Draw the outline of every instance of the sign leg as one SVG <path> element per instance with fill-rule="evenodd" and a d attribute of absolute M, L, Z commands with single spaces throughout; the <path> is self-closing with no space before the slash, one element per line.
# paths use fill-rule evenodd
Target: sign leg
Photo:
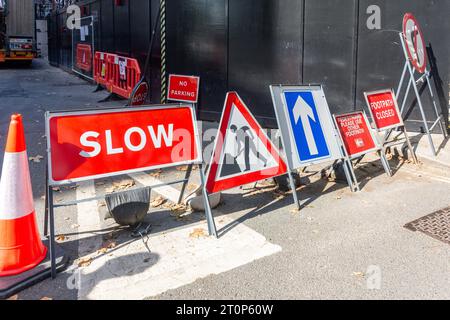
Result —
<path fill-rule="evenodd" d="M 392 172 L 388 161 L 385 153 L 384 148 L 381 148 L 380 151 L 380 158 L 384 169 L 386 173 L 389 177 L 392 177 Z"/>
<path fill-rule="evenodd" d="M 48 198 L 49 220 L 49 226 L 50 232 L 49 247 L 51 263 L 51 275 L 52 279 L 56 279 L 56 263 L 55 242 L 55 233 L 54 218 L 53 197 L 53 191 L 51 186 L 48 186 Z"/>
<path fill-rule="evenodd" d="M 424 128 L 428 137 L 429 142 L 432 153 L 435 157 L 437 155 L 433 140 L 432 141 L 431 133 L 430 133 L 426 117 L 423 107 L 421 99 L 420 94 L 416 85 L 414 83 L 413 87 L 421 113 L 424 125 Z M 414 81 L 414 74 L 411 65 L 408 64 L 408 66 L 411 78 L 411 81 Z"/>
<path fill-rule="evenodd" d="M 435 98 L 430 81 L 428 74 L 426 76 L 427 80 L 427 84 L 431 97 L 436 115 L 438 119 L 440 128 L 444 138 L 447 138 L 447 133 L 442 123 L 441 119 L 441 115 L 438 110 L 436 103 Z"/>
<path fill-rule="evenodd" d="M 199 168 L 202 186 L 202 191 L 205 210 L 205 215 L 207 220 L 209 235 L 218 238 L 217 232 L 215 224 L 210 205 L 208 195 L 206 188 L 206 179 L 203 170 L 203 165 L 201 164 L 200 163 Z"/>
<path fill-rule="evenodd" d="M 185 190 L 190 178 L 192 172 L 193 166 L 192 164 L 188 166 L 185 176 L 184 181 L 182 185 L 182 190 L 181 188 L 180 195 L 178 200 L 178 204 L 180 204 L 182 202 L 184 195 Z"/>
<path fill-rule="evenodd" d="M 355 192 L 355 190 L 360 191 L 357 179 L 352 166 L 351 162 L 352 161 L 348 159 L 344 159 L 343 158 L 342 163 L 348 184 L 352 192 Z"/>
<path fill-rule="evenodd" d="M 292 174 L 290 170 L 288 170 L 288 174 L 290 185 L 291 191 L 292 189 L 293 198 L 298 210 L 302 209 L 298 198 L 296 189 Z"/>
<path fill-rule="evenodd" d="M 404 80 L 407 73 L 407 67 L 408 61 L 406 61 L 404 66 L 400 82 L 399 81 L 399 85 L 396 93 L 397 98 L 399 96 L 401 89 L 403 85 Z M 402 36 L 401 37 L 402 39 Z"/>
<path fill-rule="evenodd" d="M 48 237 L 48 229 L 49 211 L 49 194 L 48 175 L 48 170 L 46 167 L 46 183 L 45 200 L 44 219 L 44 236 L 47 237 Z"/>
<path fill-rule="evenodd" d="M 415 151 L 412 146 L 410 139 L 405 127 L 403 127 L 403 133 L 404 133 L 407 145 L 413 159 L 414 164 L 418 165 L 417 155 L 416 157 Z"/>

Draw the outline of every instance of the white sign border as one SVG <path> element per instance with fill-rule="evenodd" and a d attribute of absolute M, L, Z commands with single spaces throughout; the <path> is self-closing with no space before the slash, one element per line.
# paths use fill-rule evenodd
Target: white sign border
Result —
<path fill-rule="evenodd" d="M 371 116 L 374 126 L 378 132 L 386 131 L 389 130 L 405 126 L 402 115 L 401 115 L 396 95 L 393 89 L 391 88 L 389 89 L 384 89 L 373 91 L 368 92 L 364 92 L 364 95 L 367 107 Z M 373 112 L 372 111 L 369 101 L 368 96 L 371 95 L 379 94 L 383 93 L 387 93 L 387 91 L 391 93 L 393 98 L 396 111 L 398 116 L 400 120 L 400 124 L 395 124 L 390 126 L 381 128 L 381 129 L 377 127 Z"/>
<path fill-rule="evenodd" d="M 173 101 L 186 103 L 190 103 L 197 104 L 198 102 L 199 97 L 200 93 L 199 91 L 200 85 L 200 77 L 198 76 L 190 75 L 170 74 L 169 75 L 168 79 L 167 100 L 169 101 Z M 175 76 L 189 78 L 193 78 L 197 79 L 197 86 L 196 90 L 197 92 L 196 99 L 195 101 L 189 100 L 177 99 L 173 99 L 169 97 L 170 93 L 171 86 L 171 78 Z"/>
<path fill-rule="evenodd" d="M 326 99 L 322 85 L 271 85 L 270 88 L 278 126 L 288 167 L 290 171 L 301 168 L 326 162 L 331 162 L 335 160 L 345 159 L 342 148 L 343 147 L 335 127 L 333 118 Z M 311 160 L 302 161 L 297 151 L 296 142 L 293 134 L 293 130 L 287 110 L 286 103 L 284 97 L 284 92 L 297 92 L 299 91 L 307 91 L 312 92 L 317 108 L 320 104 L 326 104 L 328 109 L 327 118 L 328 124 L 321 122 L 322 128 L 325 134 L 325 139 L 331 155 Z M 331 145 L 329 140 L 326 135 L 326 130 L 330 130 L 336 142 L 336 145 Z M 284 122 L 281 121 L 283 118 Z"/>
<path fill-rule="evenodd" d="M 50 186 L 59 186 L 79 182 L 104 178 L 128 174 L 167 168 L 178 166 L 203 163 L 203 155 L 201 145 L 201 141 L 197 124 L 195 109 L 193 105 L 187 104 L 168 104 L 164 105 L 152 105 L 129 108 L 129 107 L 95 109 L 91 109 L 72 111 L 47 111 L 45 114 L 45 129 L 47 144 L 47 160 L 48 182 Z M 156 110 L 162 110 L 174 108 L 175 107 L 186 107 L 190 109 L 193 123 L 195 142 L 198 150 L 196 159 L 188 161 L 183 161 L 160 166 L 153 166 L 115 172 L 88 176 L 84 177 L 57 181 L 53 180 L 52 172 L 51 153 L 50 124 L 50 120 L 55 117 L 78 115 L 84 115 L 107 114 L 125 112 Z"/>

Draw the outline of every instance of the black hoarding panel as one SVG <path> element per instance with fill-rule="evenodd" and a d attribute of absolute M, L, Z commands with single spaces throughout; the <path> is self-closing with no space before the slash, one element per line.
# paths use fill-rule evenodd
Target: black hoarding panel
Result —
<path fill-rule="evenodd" d="M 115 52 L 114 27 L 114 17 L 113 4 L 113 0 L 101 0 L 101 6 L 100 29 L 101 34 L 100 39 L 100 45 L 99 49 L 104 52 Z"/>
<path fill-rule="evenodd" d="M 158 27 L 156 31 L 155 38 L 152 51 L 150 63 L 147 71 L 146 69 L 147 78 L 150 82 L 150 98 L 153 103 L 160 103 L 161 91 L 161 78 L 160 73 L 161 59 L 161 55 L 160 38 L 161 30 L 159 27 L 159 21 L 156 21 L 158 14 L 160 5 L 159 1 L 151 1 L 150 16 L 151 16 L 149 28 L 149 36 L 151 40 L 151 33 L 156 24 Z"/>
<path fill-rule="evenodd" d="M 218 120 L 222 111 L 227 86 L 227 0 L 193 0 L 189 1 L 179 0 L 167 1 L 167 67 L 168 73 L 174 73 L 190 75 L 197 75 L 201 77 L 200 108 L 202 119 Z"/>
<path fill-rule="evenodd" d="M 133 0 L 130 9 L 130 32 L 131 52 L 131 56 L 138 59 L 142 67 L 143 67 L 148 49 L 149 42 L 151 30 L 150 7 L 150 2 L 147 0 Z"/>
<path fill-rule="evenodd" d="M 358 107 L 360 108 L 365 105 L 363 92 L 376 89 L 390 87 L 397 89 L 405 60 L 398 33 L 402 31 L 402 21 L 405 13 L 410 12 L 416 16 L 424 34 L 427 45 L 431 44 L 435 56 L 439 72 L 444 84 L 441 88 L 440 97 L 443 101 L 445 114 L 448 114 L 448 85 L 450 81 L 450 48 L 448 35 L 450 31 L 450 20 L 448 16 L 450 9 L 450 2 L 443 0 L 438 1 L 428 0 L 403 0 L 399 1 L 379 0 L 374 1 L 366 0 L 361 0 L 360 4 L 358 64 L 357 74 L 358 78 L 358 84 L 356 94 Z M 417 106 L 410 115 L 407 127 L 411 130 L 420 131 L 422 118 Z M 422 94 L 426 116 L 429 121 L 436 118 L 429 95 L 428 89 Z M 371 17 L 378 8 L 381 16 L 381 29 L 375 28 Z M 406 108 L 412 105 L 412 93 Z M 370 7 L 375 5 L 379 8 Z"/>
<path fill-rule="evenodd" d="M 303 11 L 303 1 L 293 0 L 274 1 L 270 0 L 229 0 L 229 68 L 228 72 L 229 90 L 236 90 L 247 104 L 263 126 L 276 126 L 275 116 L 269 89 L 269 84 L 301 84 L 302 57 Z"/>
<path fill-rule="evenodd" d="M 118 4 L 114 4 L 114 29 L 115 49 L 115 53 L 126 56 L 130 56 L 130 15 L 129 8 L 131 0 L 123 0 Z"/>
<path fill-rule="evenodd" d="M 332 112 L 339 113 L 352 110 L 354 105 L 355 71 L 357 2 L 356 0 L 323 0 L 319 1 L 305 0 L 305 26 L 303 82 L 323 84 L 326 96 Z"/>

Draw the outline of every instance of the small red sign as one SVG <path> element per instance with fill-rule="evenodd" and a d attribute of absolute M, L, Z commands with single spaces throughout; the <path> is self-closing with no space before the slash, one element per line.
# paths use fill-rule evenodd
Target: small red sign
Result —
<path fill-rule="evenodd" d="M 380 91 L 365 93 L 366 99 L 367 104 L 376 127 L 379 130 L 385 130 L 404 125 L 398 108 L 397 101 L 394 92 L 391 90 L 383 90 Z"/>
<path fill-rule="evenodd" d="M 76 65 L 78 68 L 87 72 L 90 72 L 92 68 L 92 50 L 90 45 L 86 44 L 82 44 L 78 43 L 76 49 Z"/>
<path fill-rule="evenodd" d="M 60 113 L 50 113 L 47 117 L 47 132 L 50 154 L 49 158 L 50 180 L 53 184 L 60 184 L 104 177 L 114 175 L 186 164 L 197 163 L 201 162 L 201 151 L 195 119 L 195 112 L 192 106 L 150 106 L 133 109 L 125 108 L 99 111 L 100 110 Z"/>
<path fill-rule="evenodd" d="M 337 127 L 348 155 L 353 156 L 367 153 L 378 148 L 370 130 L 370 126 L 363 112 L 355 112 L 347 114 L 335 116 Z"/>
<path fill-rule="evenodd" d="M 140 106 L 144 104 L 148 95 L 149 88 L 147 82 L 143 81 L 138 84 L 133 91 L 130 98 L 129 103 L 130 106 Z"/>
<path fill-rule="evenodd" d="M 173 75 L 169 75 L 168 100 L 192 103 L 198 103 L 199 87 L 200 78 L 193 76 Z"/>

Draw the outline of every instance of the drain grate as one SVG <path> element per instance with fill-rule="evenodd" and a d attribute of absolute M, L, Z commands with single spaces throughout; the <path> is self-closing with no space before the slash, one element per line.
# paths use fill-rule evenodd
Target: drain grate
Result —
<path fill-rule="evenodd" d="M 428 235 L 436 239 L 445 243 L 450 244 L 450 207 L 449 207 L 426 216 L 409 223 L 405 225 L 405 229 L 406 228 L 413 231 L 419 231 Z"/>

